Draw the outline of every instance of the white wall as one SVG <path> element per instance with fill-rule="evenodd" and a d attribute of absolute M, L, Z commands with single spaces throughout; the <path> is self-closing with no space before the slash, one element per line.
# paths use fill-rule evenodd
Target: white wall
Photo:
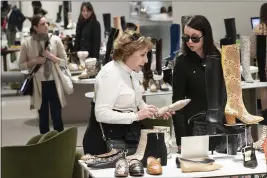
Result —
<path fill-rule="evenodd" d="M 210 22 L 212 27 L 214 39 L 218 42 L 226 34 L 224 24 L 224 18 L 230 18 L 234 17 L 236 22 L 236 26 L 237 32 L 241 35 L 251 35 L 252 29 L 251 30 L 250 17 L 259 16 L 260 7 L 263 2 L 256 1 L 252 2 L 173 2 L 173 9 L 174 23 L 181 24 L 181 16 L 186 15 L 194 14 L 200 15 L 204 15 Z"/>

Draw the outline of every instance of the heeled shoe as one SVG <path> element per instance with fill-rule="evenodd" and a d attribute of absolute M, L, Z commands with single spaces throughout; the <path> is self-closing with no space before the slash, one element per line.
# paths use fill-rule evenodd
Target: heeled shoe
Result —
<path fill-rule="evenodd" d="M 128 163 L 126 159 L 122 158 L 123 159 L 119 159 L 116 163 L 116 166 L 114 174 L 115 177 L 128 177 L 129 171 L 129 167 Z"/>
<path fill-rule="evenodd" d="M 242 149 L 243 159 L 243 163 L 244 167 L 251 168 L 256 168 L 258 165 L 257 159 L 256 157 L 255 150 L 252 145 L 250 146 L 245 147 Z"/>
<path fill-rule="evenodd" d="M 180 100 L 170 105 L 166 106 L 163 107 L 158 110 L 156 114 L 156 117 L 161 117 L 164 113 L 169 112 L 173 112 L 181 109 L 187 105 L 191 100 L 192 99 L 183 99 L 185 100 Z"/>
<path fill-rule="evenodd" d="M 150 93 L 151 92 L 157 92 L 158 90 L 155 82 L 152 78 L 149 82 Z"/>
<path fill-rule="evenodd" d="M 136 159 L 132 159 L 131 161 L 130 159 L 129 166 L 129 172 L 130 176 L 143 176 L 144 174 L 144 169 L 143 165 L 140 161 Z"/>
<path fill-rule="evenodd" d="M 253 144 L 253 148 L 257 149 L 261 149 L 264 142 L 267 137 L 267 126 L 263 126 L 263 127 L 260 139 L 256 142 L 254 143 Z"/>
<path fill-rule="evenodd" d="M 147 158 L 147 173 L 151 175 L 161 175 L 162 173 L 162 167 L 160 162 L 160 158 L 157 159 L 151 156 Z"/>
<path fill-rule="evenodd" d="M 236 118 L 237 118 L 242 122 L 246 124 L 254 124 L 258 123 L 263 120 L 263 117 L 257 116 L 256 116 L 249 114 L 244 104 L 242 94 L 241 80 L 240 65 L 240 54 L 239 47 L 235 44 L 236 45 L 232 45 L 222 46 L 222 61 L 223 73 L 226 87 L 227 95 L 227 102 L 225 108 L 225 112 L 226 120 L 228 125 L 235 125 L 236 123 Z"/>
<path fill-rule="evenodd" d="M 163 91 L 169 91 L 169 88 L 167 84 L 162 80 L 159 82 L 160 88 L 160 90 Z"/>

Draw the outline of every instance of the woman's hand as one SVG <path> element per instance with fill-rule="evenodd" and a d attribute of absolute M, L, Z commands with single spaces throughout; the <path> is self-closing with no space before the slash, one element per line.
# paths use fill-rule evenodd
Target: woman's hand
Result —
<path fill-rule="evenodd" d="M 55 56 L 49 51 L 48 50 L 44 50 L 42 53 L 42 54 L 44 57 L 49 59 L 53 61 L 54 62 L 58 61 L 57 60 Z"/>
<path fill-rule="evenodd" d="M 137 112 L 138 118 L 138 120 L 143 120 L 147 118 L 153 118 L 157 111 L 157 108 L 156 107 L 152 105 L 148 105 L 146 108 L 142 109 L 141 110 Z"/>
<path fill-rule="evenodd" d="M 172 117 L 173 114 L 175 114 L 175 112 L 167 112 L 163 114 L 162 118 L 165 120 L 167 120 Z"/>

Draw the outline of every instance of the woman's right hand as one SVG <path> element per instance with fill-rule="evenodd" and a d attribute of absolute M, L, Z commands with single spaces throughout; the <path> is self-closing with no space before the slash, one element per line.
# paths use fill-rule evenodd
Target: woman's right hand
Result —
<path fill-rule="evenodd" d="M 143 120 L 147 118 L 153 118 L 157 111 L 154 107 L 149 107 L 149 106 L 145 108 L 140 110 L 140 111 L 137 112 L 138 118 L 138 120 Z"/>
<path fill-rule="evenodd" d="M 44 64 L 46 62 L 46 58 L 44 57 L 39 56 L 34 59 L 36 65 L 37 64 Z"/>

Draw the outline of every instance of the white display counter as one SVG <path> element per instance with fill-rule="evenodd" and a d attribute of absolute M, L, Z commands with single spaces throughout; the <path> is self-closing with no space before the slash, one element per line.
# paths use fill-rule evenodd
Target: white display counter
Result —
<path fill-rule="evenodd" d="M 214 177 L 227 177 L 231 176 L 250 175 L 267 174 L 267 168 L 265 159 L 263 153 L 257 152 L 256 153 L 258 165 L 255 169 L 247 168 L 243 167 L 243 157 L 241 153 L 239 153 L 235 156 L 221 154 L 210 155 L 215 159 L 215 163 L 223 166 L 221 169 L 209 172 L 202 172 L 186 173 L 182 173 L 181 169 L 177 168 L 176 165 L 175 160 L 178 154 L 173 154 L 171 159 L 168 159 L 167 166 L 163 166 L 163 171 L 162 175 L 158 175 L 157 177 L 187 178 Z M 85 162 L 79 159 L 79 163 L 84 171 L 90 176 L 88 177 L 99 178 L 97 177 L 113 178 L 114 174 L 115 168 L 102 169 L 98 169 L 88 168 Z M 145 173 L 143 177 L 155 177 L 155 175 L 151 175 L 147 174 L 145 169 Z"/>

